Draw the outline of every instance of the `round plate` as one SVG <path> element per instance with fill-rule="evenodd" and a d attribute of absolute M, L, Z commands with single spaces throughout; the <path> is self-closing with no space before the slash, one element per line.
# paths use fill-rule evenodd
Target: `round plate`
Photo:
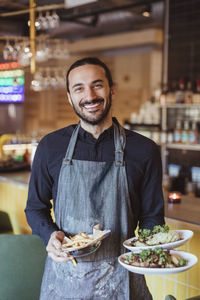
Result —
<path fill-rule="evenodd" d="M 91 254 L 97 251 L 101 244 L 101 241 L 98 241 L 96 244 L 83 248 L 79 250 L 75 250 L 70 252 L 70 256 L 71 255 L 75 258 L 83 257 Z"/>
<path fill-rule="evenodd" d="M 123 262 L 123 258 L 132 254 L 132 252 L 125 253 L 118 257 L 118 262 L 125 268 L 129 271 L 134 273 L 146 275 L 166 275 L 178 273 L 183 272 L 189 269 L 194 266 L 197 262 L 198 260 L 196 256 L 192 254 L 182 251 L 180 251 L 170 250 L 170 253 L 173 254 L 177 254 L 184 259 L 185 259 L 188 261 L 186 266 L 181 267 L 167 268 L 151 268 L 137 267 L 129 265 Z"/>
<path fill-rule="evenodd" d="M 193 231 L 189 230 L 170 230 L 171 232 L 175 231 L 179 233 L 181 237 L 181 240 L 178 241 L 165 244 L 160 244 L 152 246 L 141 246 L 139 247 L 131 246 L 131 242 L 137 239 L 137 237 L 134 237 L 129 239 L 125 241 L 124 240 L 123 246 L 128 249 L 132 251 L 133 252 L 138 252 L 138 251 L 150 248 L 152 249 L 154 248 L 159 247 L 167 249 L 172 249 L 180 247 L 182 245 L 191 238 L 192 238 L 193 234 Z"/>

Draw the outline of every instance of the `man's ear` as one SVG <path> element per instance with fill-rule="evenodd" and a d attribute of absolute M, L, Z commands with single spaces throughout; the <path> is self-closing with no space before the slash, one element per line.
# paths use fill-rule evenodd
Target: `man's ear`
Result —
<path fill-rule="evenodd" d="M 111 95 L 114 96 L 116 95 L 116 85 L 114 83 L 111 88 Z"/>
<path fill-rule="evenodd" d="M 67 92 L 67 95 L 69 103 L 72 105 L 71 97 L 69 92 Z"/>

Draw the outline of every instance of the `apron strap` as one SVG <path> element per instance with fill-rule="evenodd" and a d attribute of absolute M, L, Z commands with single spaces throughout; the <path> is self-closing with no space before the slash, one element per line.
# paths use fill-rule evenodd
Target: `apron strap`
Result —
<path fill-rule="evenodd" d="M 77 140 L 77 138 L 80 126 L 80 122 L 79 122 L 74 130 L 70 139 L 70 141 L 67 149 L 66 154 L 64 159 L 67 164 L 71 164 L 72 163 L 72 159 L 75 147 Z"/>
<path fill-rule="evenodd" d="M 123 166 L 124 164 L 124 152 L 126 141 L 126 137 L 125 132 L 123 128 L 120 124 L 113 121 L 114 130 L 114 134 L 115 152 L 115 164 L 118 166 Z"/>
<path fill-rule="evenodd" d="M 117 166 L 123 166 L 124 164 L 124 150 L 126 142 L 126 138 L 124 130 L 122 126 L 113 119 L 114 134 L 115 154 L 115 162 Z M 73 132 L 67 149 L 66 154 L 64 159 L 67 164 L 72 164 L 72 159 L 76 143 L 79 130 L 80 126 L 80 122 L 79 122 Z"/>

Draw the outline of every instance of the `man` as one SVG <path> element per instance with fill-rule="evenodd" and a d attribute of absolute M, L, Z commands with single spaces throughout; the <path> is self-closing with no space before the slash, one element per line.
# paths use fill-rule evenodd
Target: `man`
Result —
<path fill-rule="evenodd" d="M 115 90 L 110 72 L 106 65 L 97 58 L 85 58 L 75 62 L 67 72 L 67 89 L 69 102 L 73 107 L 75 112 L 80 118 L 79 124 L 67 127 L 49 134 L 42 139 L 38 146 L 33 164 L 26 210 L 27 219 L 34 233 L 39 235 L 45 242 L 48 255 L 44 273 L 40 296 L 40 300 L 89 299 L 147 300 L 151 298 L 143 276 L 130 273 L 118 264 L 117 258 L 124 250 L 122 245 L 124 240 L 133 236 L 138 222 L 141 228 L 151 228 L 155 225 L 164 223 L 162 184 L 162 172 L 160 156 L 158 149 L 154 142 L 134 132 L 123 129 L 115 118 L 112 118 L 111 105 L 115 94 Z M 94 253 L 78 259 L 78 263 L 76 267 L 71 262 L 72 256 L 61 251 L 61 244 L 65 235 L 72 235 L 83 231 L 91 234 L 94 224 L 100 224 L 102 229 L 111 229 L 111 235 L 105 239 L 99 249 Z M 55 223 L 53 223 L 50 213 L 51 206 L 50 199 L 54 200 Z"/>

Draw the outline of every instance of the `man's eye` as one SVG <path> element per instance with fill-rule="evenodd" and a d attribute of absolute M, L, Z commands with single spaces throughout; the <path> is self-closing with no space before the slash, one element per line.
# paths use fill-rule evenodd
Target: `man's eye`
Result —
<path fill-rule="evenodd" d="M 104 86 L 102 84 L 98 83 L 99 84 L 95 84 L 94 87 L 95 88 L 102 88 Z"/>
<path fill-rule="evenodd" d="M 80 92 L 84 89 L 81 87 L 76 87 L 74 90 L 74 92 Z"/>

